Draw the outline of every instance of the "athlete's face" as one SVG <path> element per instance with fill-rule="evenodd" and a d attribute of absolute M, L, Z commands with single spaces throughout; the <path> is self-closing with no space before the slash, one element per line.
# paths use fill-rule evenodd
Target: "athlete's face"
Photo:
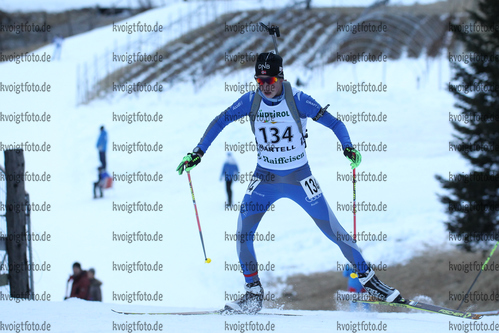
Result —
<path fill-rule="evenodd" d="M 279 96 L 282 92 L 282 85 L 283 79 L 278 78 L 265 75 L 259 75 L 261 76 L 256 76 L 255 79 L 256 79 L 260 89 L 265 96 L 265 97 L 270 98 L 274 98 L 275 96 Z"/>

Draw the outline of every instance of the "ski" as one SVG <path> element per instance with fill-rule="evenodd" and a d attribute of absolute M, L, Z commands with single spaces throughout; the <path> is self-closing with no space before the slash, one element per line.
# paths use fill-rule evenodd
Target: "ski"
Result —
<path fill-rule="evenodd" d="M 112 309 L 112 311 L 119 314 L 128 315 L 243 315 L 246 313 L 227 313 L 222 310 L 203 311 L 183 312 L 133 312 L 119 311 Z M 302 316 L 297 314 L 277 313 L 270 313 L 262 312 L 264 313 L 259 312 L 253 315 L 268 315 L 274 316 L 272 315 L 281 316 Z M 252 315 L 254 314 L 245 314 L 248 315 Z"/>
<path fill-rule="evenodd" d="M 488 316 L 499 315 L 499 310 L 494 310 L 492 311 L 476 312 L 475 313 L 475 314 Z"/>
<path fill-rule="evenodd" d="M 425 311 L 433 313 L 437 313 L 456 317 L 477 320 L 481 319 L 484 316 L 479 314 L 457 310 L 449 309 L 447 308 L 411 300 L 405 300 L 402 302 L 387 302 L 375 300 L 354 300 L 354 302 L 373 304 L 387 305 L 394 307 L 400 307 Z"/>

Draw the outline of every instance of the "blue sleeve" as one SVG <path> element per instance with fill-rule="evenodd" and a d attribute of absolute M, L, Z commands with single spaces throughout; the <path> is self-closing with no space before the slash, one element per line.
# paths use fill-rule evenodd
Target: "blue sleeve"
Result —
<path fill-rule="evenodd" d="M 336 118 L 326 111 L 323 116 L 318 119 L 317 122 L 329 128 L 334 132 L 338 139 L 341 142 L 343 150 L 347 147 L 353 147 L 350 139 L 349 134 L 344 123 Z M 302 92 L 298 92 L 294 97 L 296 105 L 302 116 L 312 118 L 316 117 L 321 108 L 320 104 L 315 101 L 312 97 Z"/>
<path fill-rule="evenodd" d="M 107 142 L 108 140 L 107 133 L 108 132 L 104 131 L 104 135 L 103 144 L 104 149 L 102 150 L 106 151 L 107 147 Z"/>
<path fill-rule="evenodd" d="M 205 153 L 211 144 L 222 130 L 230 123 L 250 114 L 251 106 L 254 96 L 254 92 L 248 92 L 241 97 L 237 101 L 224 111 L 216 117 L 213 120 L 209 125 L 204 134 L 200 140 L 197 146 L 199 148 Z"/>
<path fill-rule="evenodd" d="M 221 180 L 224 175 L 225 175 L 226 171 L 227 163 L 224 163 L 220 177 Z"/>
<path fill-rule="evenodd" d="M 344 123 L 336 118 L 328 112 L 326 111 L 322 117 L 317 120 L 317 122 L 333 130 L 333 131 L 341 143 L 343 150 L 348 147 L 353 147 L 350 139 L 349 134 Z"/>
<path fill-rule="evenodd" d="M 107 133 L 104 131 L 102 131 L 99 136 L 96 146 L 100 151 L 106 151 L 107 141 Z"/>

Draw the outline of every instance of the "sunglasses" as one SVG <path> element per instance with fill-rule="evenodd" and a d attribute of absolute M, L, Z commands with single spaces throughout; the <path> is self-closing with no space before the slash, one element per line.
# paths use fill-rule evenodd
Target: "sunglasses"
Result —
<path fill-rule="evenodd" d="M 257 82 L 259 85 L 264 85 L 262 84 L 266 83 L 270 85 L 275 83 L 279 80 L 278 79 L 277 77 L 264 77 L 266 78 L 260 77 L 256 77 L 255 75 L 255 78 Z"/>

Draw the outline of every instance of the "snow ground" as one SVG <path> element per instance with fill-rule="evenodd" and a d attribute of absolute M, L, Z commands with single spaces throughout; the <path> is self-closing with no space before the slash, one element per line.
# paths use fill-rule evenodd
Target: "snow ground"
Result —
<path fill-rule="evenodd" d="M 121 311 L 130 310 L 148 312 L 190 311 L 190 308 L 181 309 L 177 308 L 136 306 L 121 306 L 87 302 L 75 299 L 65 302 L 48 302 L 42 307 L 37 303 L 23 302 L 9 306 L 8 319 L 4 317 L 0 324 L 4 330 L 14 331 L 15 325 L 25 324 L 47 328 L 50 323 L 50 332 L 106 332 L 123 331 L 134 332 L 138 331 L 183 333 L 216 332 L 252 332 L 256 331 L 285 332 L 358 332 L 405 332 L 410 333 L 459 331 L 457 332 L 490 331 L 497 331 L 499 325 L 494 317 L 485 317 L 478 321 L 455 318 L 443 315 L 420 313 L 356 313 L 337 311 L 333 312 L 323 311 L 281 311 L 285 313 L 299 315 L 295 317 L 283 316 L 253 316 L 249 315 L 227 316 L 212 315 L 192 316 L 122 315 L 114 313 L 110 309 Z M 6 309 L 4 304 L 0 304 L 3 314 Z"/>

